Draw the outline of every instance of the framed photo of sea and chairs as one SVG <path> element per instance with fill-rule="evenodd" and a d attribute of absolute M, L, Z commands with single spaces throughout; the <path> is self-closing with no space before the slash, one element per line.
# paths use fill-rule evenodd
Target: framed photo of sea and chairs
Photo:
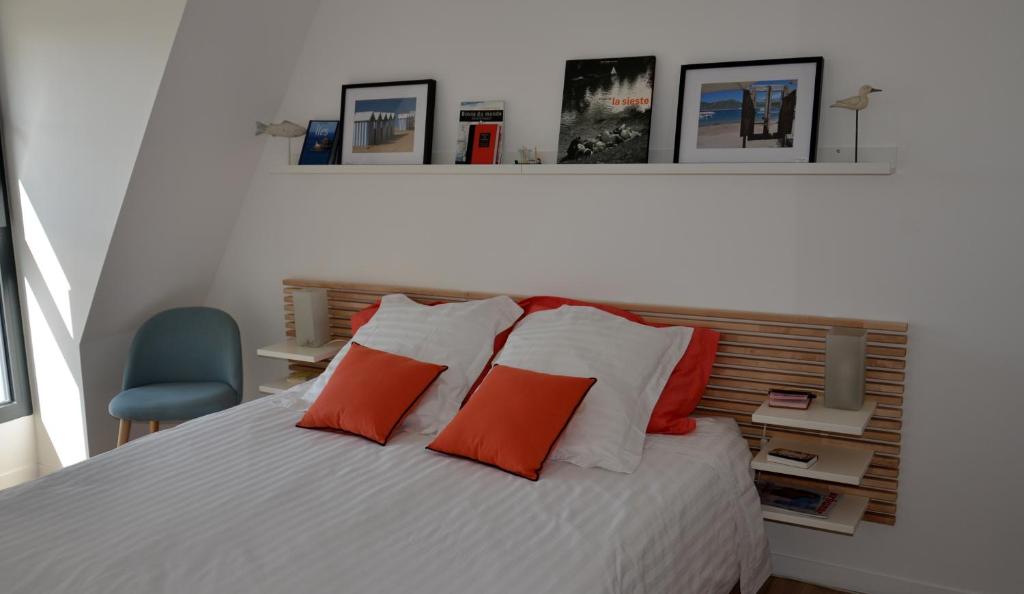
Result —
<path fill-rule="evenodd" d="M 798 58 L 682 65 L 681 70 L 677 117 L 674 161 L 686 163 L 730 162 L 815 162 L 823 63 L 823 57 Z"/>

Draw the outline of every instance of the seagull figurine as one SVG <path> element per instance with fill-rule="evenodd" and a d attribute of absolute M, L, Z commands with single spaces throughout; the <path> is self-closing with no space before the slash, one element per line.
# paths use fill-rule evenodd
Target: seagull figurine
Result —
<path fill-rule="evenodd" d="M 854 162 L 858 162 L 859 142 L 859 112 L 869 106 L 869 94 L 883 91 L 870 85 L 862 85 L 859 90 L 858 94 L 847 98 L 838 100 L 829 107 L 835 108 L 843 108 L 855 111 L 855 157 Z"/>
<path fill-rule="evenodd" d="M 847 98 L 838 100 L 829 107 L 842 108 L 858 111 L 862 110 L 868 107 L 869 103 L 869 94 L 883 91 L 870 85 L 862 85 L 857 95 L 852 96 Z"/>

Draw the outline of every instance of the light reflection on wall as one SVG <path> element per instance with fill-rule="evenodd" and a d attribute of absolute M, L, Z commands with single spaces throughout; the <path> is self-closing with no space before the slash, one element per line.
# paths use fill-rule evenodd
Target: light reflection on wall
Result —
<path fill-rule="evenodd" d="M 45 316 L 35 293 L 27 281 L 24 285 L 28 317 L 29 345 L 35 365 L 35 385 L 38 402 L 37 414 L 40 422 L 37 428 L 43 430 L 63 468 L 88 458 L 81 391 Z"/>
<path fill-rule="evenodd" d="M 41 274 L 53 301 L 63 321 L 69 336 L 74 337 L 71 313 L 70 292 L 70 283 L 53 248 L 42 223 L 32 204 L 28 194 L 21 180 L 18 184 L 24 239 Z"/>

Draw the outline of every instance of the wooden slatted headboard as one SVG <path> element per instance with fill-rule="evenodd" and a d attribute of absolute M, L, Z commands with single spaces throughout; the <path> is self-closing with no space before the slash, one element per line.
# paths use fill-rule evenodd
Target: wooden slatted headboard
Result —
<path fill-rule="evenodd" d="M 698 415 L 735 418 L 754 453 L 759 449 L 762 426 L 753 423 L 750 416 L 765 399 L 769 388 L 806 389 L 820 394 L 824 385 L 824 339 L 831 326 L 868 329 L 866 369 L 866 396 L 877 401 L 877 407 L 862 437 L 786 428 L 768 427 L 768 437 L 814 437 L 843 446 L 872 450 L 873 454 L 867 474 L 859 487 L 773 474 L 778 482 L 827 487 L 835 491 L 865 496 L 870 499 L 864 520 L 893 525 L 896 518 L 908 324 L 901 322 L 886 322 L 866 320 L 606 302 L 635 313 L 652 322 L 713 328 L 722 334 L 711 380 L 698 408 Z M 287 335 L 295 336 L 291 294 L 295 288 L 311 287 L 328 289 L 332 337 L 348 339 L 351 335 L 350 322 L 351 315 L 389 293 L 403 293 L 421 302 L 460 301 L 493 297 L 487 293 L 291 279 L 283 281 Z M 326 364 L 290 363 L 293 375 L 308 376 L 320 373 Z"/>

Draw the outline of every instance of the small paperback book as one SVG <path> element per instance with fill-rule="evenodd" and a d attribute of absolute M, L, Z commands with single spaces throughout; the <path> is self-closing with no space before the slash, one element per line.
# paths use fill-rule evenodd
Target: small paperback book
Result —
<path fill-rule="evenodd" d="M 497 164 L 501 162 L 501 147 L 503 139 L 504 109 L 504 101 L 463 101 L 460 106 L 457 142 L 456 164 Z"/>
<path fill-rule="evenodd" d="M 831 509 L 840 498 L 840 494 L 816 489 L 794 487 L 767 481 L 758 481 L 757 486 L 762 505 L 821 518 L 827 517 Z"/>
<path fill-rule="evenodd" d="M 815 464 L 818 458 L 815 454 L 784 448 L 777 448 L 769 451 L 766 457 L 768 462 L 771 462 L 805 469 L 809 468 Z"/>

